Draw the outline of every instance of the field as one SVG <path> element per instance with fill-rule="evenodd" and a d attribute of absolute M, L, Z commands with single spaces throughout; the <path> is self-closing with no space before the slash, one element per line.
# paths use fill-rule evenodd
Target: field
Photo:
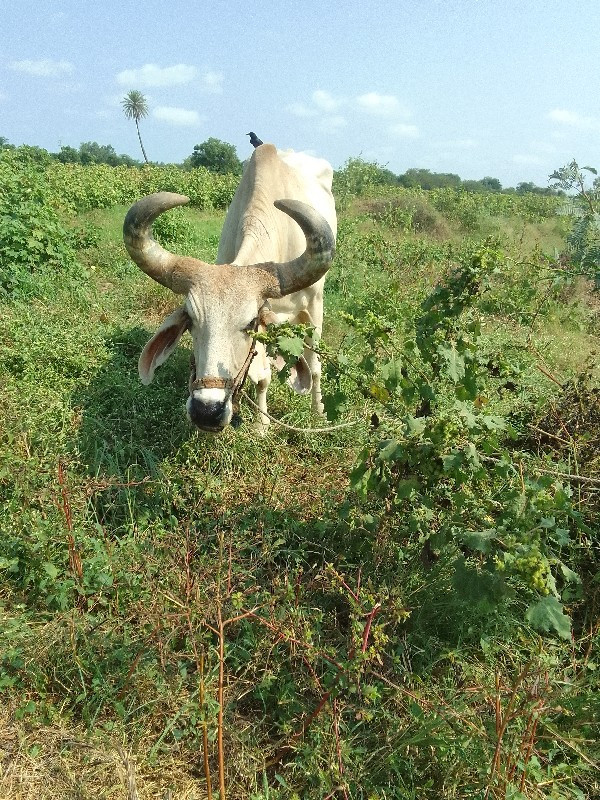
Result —
<path fill-rule="evenodd" d="M 190 343 L 184 343 L 147 388 L 139 383 L 136 361 L 144 344 L 178 300 L 144 276 L 129 260 L 120 240 L 127 205 L 142 193 L 160 188 L 192 193 L 192 207 L 172 212 L 157 224 L 157 235 L 171 249 L 213 259 L 235 179 L 167 168 L 85 168 L 43 163 L 18 150 L 0 155 L 0 325 L 0 799 L 78 798 L 282 800 L 286 798 L 401 800 L 600 797 L 598 726 L 600 395 L 597 351 L 600 304 L 592 286 L 560 257 L 569 225 L 554 197 L 411 190 L 378 185 L 376 171 L 357 161 L 335 175 L 339 224 L 338 252 L 326 284 L 323 393 L 329 422 L 312 418 L 308 402 L 274 379 L 269 396 L 273 416 L 304 429 L 352 421 L 353 425 L 328 434 L 294 432 L 273 424 L 265 438 L 253 432 L 251 408 L 242 406 L 243 425 L 212 438 L 191 430 L 184 416 Z M 297 331 L 270 335 L 271 347 L 291 348 Z"/>

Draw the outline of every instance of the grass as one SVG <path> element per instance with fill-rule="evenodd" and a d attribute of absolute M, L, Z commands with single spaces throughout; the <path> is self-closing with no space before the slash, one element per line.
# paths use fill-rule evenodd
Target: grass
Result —
<path fill-rule="evenodd" d="M 591 532 L 580 531 L 575 557 L 585 592 L 568 600 L 575 624 L 571 642 L 540 634 L 524 621 L 528 592 L 518 582 L 500 602 L 496 576 L 479 574 L 477 561 L 454 546 L 449 555 L 427 544 L 427 507 L 420 527 L 410 528 L 406 514 L 372 494 L 361 498 L 348 488 L 352 466 L 378 433 L 368 426 L 373 404 L 355 389 L 349 413 L 365 419 L 365 425 L 331 435 L 307 437 L 275 428 L 262 439 L 247 425 L 213 439 L 190 431 L 184 416 L 188 355 L 186 344 L 159 371 L 151 387 L 139 385 L 136 360 L 147 338 L 178 301 L 132 266 L 119 241 L 124 208 L 116 207 L 79 216 L 86 283 L 59 282 L 39 297 L 1 307 L 4 338 L 0 345 L 0 523 L 2 530 L 0 608 L 0 797 L 133 797 L 132 780 L 140 798 L 206 798 L 202 753 L 205 736 L 216 795 L 221 734 L 228 798 L 282 798 L 592 798 L 598 794 L 597 689 L 593 650 L 597 643 L 597 495 L 592 485 L 573 484 L 578 510 Z M 513 423 L 530 464 L 564 463 L 565 469 L 598 477 L 594 442 L 597 404 L 596 301 L 584 285 L 548 292 L 548 256 L 560 242 L 560 222 L 483 217 L 477 229 L 466 233 L 457 221 L 421 204 L 421 230 L 404 230 L 356 202 L 341 215 L 338 255 L 327 285 L 325 341 L 358 358 L 364 345 L 341 314 L 383 313 L 400 339 L 414 310 L 455 261 L 489 234 L 499 237 L 508 259 L 479 306 L 485 323 L 482 353 L 490 362 L 489 402 Z M 204 259 L 214 259 L 223 214 L 184 209 L 163 235 Z M 292 423 L 309 423 L 308 401 L 274 381 L 270 394 L 270 411 Z M 489 493 L 491 505 L 503 503 L 499 487 L 491 478 L 467 494 Z M 569 445 L 531 430 L 529 423 L 569 441 Z M 532 502 L 551 503 L 541 489 Z"/>

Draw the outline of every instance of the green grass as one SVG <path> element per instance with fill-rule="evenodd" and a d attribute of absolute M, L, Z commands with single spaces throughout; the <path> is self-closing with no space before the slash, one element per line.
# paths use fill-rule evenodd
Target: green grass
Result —
<path fill-rule="evenodd" d="M 273 427 L 265 439 L 254 434 L 247 409 L 243 428 L 211 438 L 190 430 L 184 414 L 190 344 L 184 343 L 147 388 L 138 383 L 137 360 L 145 341 L 179 300 L 151 282 L 129 261 L 119 238 L 125 207 L 114 207 L 78 216 L 85 281 L 57 280 L 32 299 L 5 302 L 0 309 L 4 337 L 0 343 L 0 575 L 0 749 L 9 753 L 10 767 L 0 774 L 0 797 L 91 797 L 123 796 L 127 765 L 115 750 L 122 746 L 142 797 L 206 797 L 201 742 L 205 721 L 214 790 L 217 776 L 218 619 L 232 619 L 225 629 L 224 692 L 224 753 L 229 798 L 482 798 L 519 797 L 590 798 L 598 794 L 598 690 L 593 651 L 598 642 L 598 505 L 594 485 L 574 482 L 567 488 L 581 521 L 576 542 L 562 547 L 565 566 L 580 573 L 583 592 L 561 582 L 562 602 L 574 621 L 572 641 L 536 631 L 524 618 L 534 593 L 526 580 L 485 571 L 483 554 L 466 550 L 459 517 L 454 540 L 442 548 L 425 532 L 442 523 L 453 494 L 442 475 L 425 503 L 411 507 L 376 493 L 351 491 L 350 474 L 363 449 L 377 448 L 381 430 L 396 432 L 398 421 L 368 394 L 368 385 L 342 377 L 348 414 L 364 424 L 327 436 L 305 436 Z M 535 477 L 537 465 L 598 477 L 594 447 L 598 398 L 596 301 L 585 286 L 551 287 L 549 259 L 560 244 L 560 221 L 482 216 L 471 231 L 421 201 L 422 230 L 404 230 L 393 221 L 365 216 L 365 206 L 352 205 L 341 215 L 338 254 L 327 283 L 324 342 L 353 365 L 370 352 L 365 337 L 345 322 L 344 311 L 364 320 L 369 310 L 385 318 L 391 332 L 387 347 L 400 353 L 423 298 L 490 235 L 499 239 L 505 256 L 475 308 L 483 323 L 479 357 L 488 370 L 484 402 L 511 423 L 517 478 L 487 474 L 453 489 L 462 495 L 464 529 L 484 512 L 500 517 L 510 486 L 530 505 L 557 516 L 554 484 Z M 213 260 L 223 214 L 184 209 L 163 232 L 182 250 Z M 271 413 L 294 424 L 313 424 L 307 401 L 274 380 L 269 396 Z M 378 431 L 369 420 L 375 412 L 382 423 Z"/>

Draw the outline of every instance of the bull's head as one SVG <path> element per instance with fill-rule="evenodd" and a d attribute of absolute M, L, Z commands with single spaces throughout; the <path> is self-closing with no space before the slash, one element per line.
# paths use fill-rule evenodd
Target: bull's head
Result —
<path fill-rule="evenodd" d="M 277 201 L 274 205 L 297 222 L 306 237 L 306 249 L 303 255 L 287 263 L 268 262 L 245 266 L 227 264 L 213 265 L 194 258 L 171 254 L 155 241 L 151 233 L 152 223 L 164 211 L 188 203 L 188 197 L 162 191 L 144 198 L 131 207 L 125 219 L 123 232 L 125 245 L 132 259 L 147 275 L 176 293 L 186 296 L 185 303 L 168 317 L 142 351 L 139 361 L 139 375 L 145 385 L 152 381 L 155 369 L 171 355 L 183 333 L 188 329 L 193 337 L 195 373 L 190 381 L 190 393 L 186 406 L 190 420 L 199 428 L 213 432 L 221 431 L 233 419 L 232 396 L 236 380 L 247 364 L 253 341 L 251 335 L 269 298 L 280 298 L 303 289 L 318 281 L 328 270 L 335 251 L 335 240 L 328 222 L 308 204 L 292 200 Z"/>

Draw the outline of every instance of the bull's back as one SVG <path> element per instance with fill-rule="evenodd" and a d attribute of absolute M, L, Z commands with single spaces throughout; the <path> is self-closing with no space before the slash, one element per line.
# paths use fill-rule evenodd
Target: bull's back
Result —
<path fill-rule="evenodd" d="M 337 229 L 334 200 L 331 192 L 332 170 L 328 162 L 300 153 L 289 152 L 279 153 L 273 145 L 265 144 L 256 148 L 244 171 L 242 178 L 226 216 L 218 250 L 217 263 L 233 263 L 245 265 L 271 261 L 288 261 L 301 255 L 305 247 L 305 238 L 299 226 L 285 214 L 274 208 L 274 200 L 295 199 L 308 203 L 326 218 L 335 235 Z"/>

